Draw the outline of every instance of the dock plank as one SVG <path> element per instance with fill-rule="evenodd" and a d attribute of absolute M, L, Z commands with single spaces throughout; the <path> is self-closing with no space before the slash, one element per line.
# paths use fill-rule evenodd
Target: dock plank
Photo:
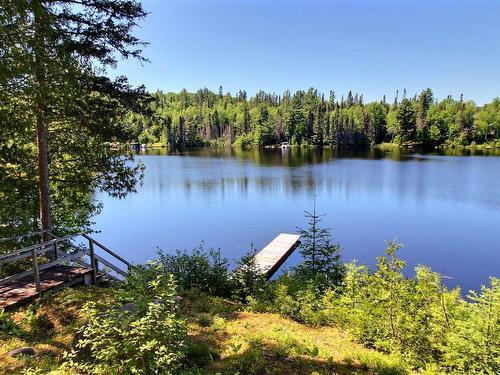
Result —
<path fill-rule="evenodd" d="M 267 280 L 271 278 L 296 248 L 300 243 L 300 235 L 281 233 L 276 237 L 270 243 L 254 256 L 255 264 L 265 275 Z"/>
<path fill-rule="evenodd" d="M 7 308 L 16 306 L 32 300 L 38 296 L 36 289 L 33 275 L 31 275 L 14 281 L 4 285 L 0 286 L 0 308 Z M 54 289 L 59 288 L 72 282 L 82 279 L 85 274 L 91 272 L 90 268 L 75 267 L 58 265 L 40 272 L 40 280 L 42 293 Z"/>

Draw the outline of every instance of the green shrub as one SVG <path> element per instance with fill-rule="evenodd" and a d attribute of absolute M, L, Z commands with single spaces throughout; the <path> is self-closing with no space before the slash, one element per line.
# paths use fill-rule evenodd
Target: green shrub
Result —
<path fill-rule="evenodd" d="M 202 367 L 219 358 L 220 356 L 217 352 L 211 349 L 207 343 L 190 340 L 187 342 L 186 349 L 186 359 L 185 361 L 191 369 L 186 369 L 180 374 L 205 374 L 205 372 L 201 372 L 201 370 L 197 370 L 196 368 Z"/>
<path fill-rule="evenodd" d="M 315 287 L 319 289 L 323 289 L 340 284 L 344 275 L 345 268 L 340 255 L 341 249 L 340 244 L 333 241 L 330 229 L 321 227 L 321 222 L 324 215 L 316 212 L 316 204 L 315 202 L 312 212 L 305 211 L 305 217 L 308 221 L 307 229 L 298 228 L 301 240 L 300 247 L 300 252 L 304 261 L 295 267 L 294 273 L 301 278 L 303 282 L 311 281 L 315 283 Z"/>
<path fill-rule="evenodd" d="M 160 250 L 159 255 L 159 263 L 162 267 L 162 272 L 174 275 L 180 288 L 184 290 L 188 290 L 194 288 L 206 293 L 218 296 L 226 297 L 231 295 L 232 288 L 229 270 L 229 263 L 227 259 L 222 257 L 219 250 L 211 249 L 207 251 L 201 246 L 190 251 L 176 251 L 175 254 L 167 254 Z"/>
<path fill-rule="evenodd" d="M 207 327 L 211 325 L 213 322 L 213 317 L 210 315 L 206 313 L 203 313 L 198 316 L 198 324 L 203 327 Z"/>
<path fill-rule="evenodd" d="M 247 133 L 249 134 L 242 135 L 237 137 L 234 142 L 233 145 L 233 146 L 243 148 L 250 148 L 252 145 L 254 141 L 254 137 L 252 133 Z"/>
<path fill-rule="evenodd" d="M 54 328 L 53 324 L 40 307 L 39 303 L 34 303 L 27 308 L 25 315 L 23 319 L 24 323 L 28 326 L 30 334 L 36 335 L 41 333 L 45 335 L 49 334 Z"/>
<path fill-rule="evenodd" d="M 87 324 L 79 332 L 80 339 L 76 344 L 72 352 L 67 355 L 68 359 L 67 365 L 88 373 L 100 374 L 121 373 L 155 374 L 155 373 L 172 374 L 178 369 L 184 356 L 186 333 L 185 322 L 176 316 L 176 306 L 175 299 L 176 285 L 173 276 L 160 274 L 154 280 L 149 282 L 142 287 L 135 282 L 129 282 L 124 285 L 125 295 L 129 298 L 134 296 L 131 308 L 125 308 L 120 304 L 108 306 L 106 310 L 99 310 L 94 303 L 89 303 L 86 307 L 86 313 L 89 317 Z M 130 292 L 136 290 L 136 295 Z"/>
<path fill-rule="evenodd" d="M 253 297 L 263 292 L 265 288 L 265 283 L 266 281 L 264 275 L 255 262 L 255 256 L 256 252 L 252 245 L 250 252 L 247 253 L 238 261 L 236 269 L 232 275 L 232 280 L 233 284 L 232 289 L 232 296 L 242 301 L 248 301 L 248 297 Z"/>
<path fill-rule="evenodd" d="M 294 273 L 284 275 L 269 284 L 265 291 L 256 297 L 251 306 L 257 310 L 279 313 L 308 324 L 330 324 L 340 326 L 361 343 L 393 355 L 404 363 L 432 374 L 443 372 L 452 373 L 491 374 L 500 372 L 500 280 L 492 277 L 490 288 L 483 287 L 480 294 L 473 293 L 468 297 L 469 301 L 462 299 L 458 287 L 450 291 L 443 284 L 441 276 L 423 265 L 415 268 L 415 277 L 409 278 L 404 275 L 405 262 L 396 256 L 401 245 L 390 242 L 386 250 L 385 256 L 379 257 L 374 271 L 370 272 L 366 266 L 360 266 L 353 262 L 346 265 L 346 270 L 341 287 L 325 289 L 316 285 L 316 279 L 301 283 Z M 380 373 L 401 373 L 403 367 L 382 363 L 376 366 L 371 362 L 379 360 L 375 357 L 362 360 L 371 363 L 370 367 L 380 367 Z"/>
<path fill-rule="evenodd" d="M 21 331 L 17 324 L 13 321 L 10 315 L 3 310 L 5 309 L 0 309 L 0 334 L 12 335 L 16 335 L 20 333 Z"/>
<path fill-rule="evenodd" d="M 480 294 L 473 292 L 467 297 L 473 302 L 462 304 L 458 314 L 454 314 L 451 324 L 451 329 L 447 330 L 444 351 L 446 367 L 450 372 L 476 374 L 500 374 L 500 279 L 491 277 L 490 282 L 490 287 L 482 286 Z"/>

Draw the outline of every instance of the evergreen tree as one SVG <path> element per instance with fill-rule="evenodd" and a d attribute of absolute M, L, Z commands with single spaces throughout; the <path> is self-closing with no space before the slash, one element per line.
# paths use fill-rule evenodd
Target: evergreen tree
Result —
<path fill-rule="evenodd" d="M 26 230 L 27 226 L 49 229 L 54 226 L 70 230 L 88 225 L 90 216 L 100 208 L 91 198 L 94 190 L 101 189 L 119 197 L 133 190 L 140 175 L 140 169 L 129 163 L 130 157 L 123 157 L 123 152 L 110 148 L 110 142 L 127 140 L 129 136 L 124 130 L 121 121 L 129 111 L 142 112 L 149 99 L 143 88 L 132 89 L 123 76 L 112 80 L 104 75 L 106 67 L 115 65 L 118 57 L 142 59 L 140 47 L 144 44 L 132 34 L 132 29 L 146 14 L 141 5 L 134 0 L 3 0 L 0 9 L 0 91 L 2 96 L 0 102 L 1 132 L 8 142 L 19 143 L 24 147 L 13 150 L 0 147 L 0 196 L 6 199 L 0 210 L 0 231 L 7 235 Z M 20 200 L 14 204 L 27 204 L 25 208 L 19 210 L 14 218 L 6 207 L 7 200 L 17 195 L 2 191 L 21 184 L 26 185 L 28 201 Z"/>
<path fill-rule="evenodd" d="M 330 231 L 330 229 L 320 227 L 321 219 L 324 215 L 316 213 L 316 204 L 314 201 L 313 213 L 305 211 L 305 216 L 308 220 L 308 225 L 307 229 L 297 228 L 301 237 L 300 253 L 304 259 L 303 263 L 296 267 L 296 272 L 306 278 L 312 277 L 315 278 L 319 277 L 328 284 L 339 284 L 342 279 L 344 271 L 344 266 L 340 256 L 341 249 L 339 243 L 333 243 Z"/>
<path fill-rule="evenodd" d="M 416 127 L 416 120 L 415 113 L 412 102 L 408 99 L 404 98 L 399 106 L 396 117 L 399 125 L 399 130 L 400 142 L 404 142 L 408 141 L 413 140 L 414 135 Z"/>
<path fill-rule="evenodd" d="M 252 243 L 250 251 L 245 254 L 237 263 L 237 267 L 233 274 L 233 281 L 234 285 L 233 292 L 235 297 L 245 302 L 249 296 L 254 296 L 263 290 L 266 281 L 265 279 L 265 275 L 255 261 L 256 251 Z"/>
<path fill-rule="evenodd" d="M 194 94 L 184 91 L 178 94 L 155 93 L 155 102 L 150 104 L 155 116 L 128 115 L 127 126 L 134 140 L 140 138 L 140 142 L 161 142 L 162 132 L 157 125 L 168 116 L 175 120 L 181 116 L 185 119 L 186 147 L 216 143 L 233 144 L 260 147 L 287 141 L 297 144 L 310 144 L 320 146 L 363 146 L 388 142 L 421 142 L 423 146 L 437 146 L 449 142 L 467 145 L 473 141 L 484 142 L 500 135 L 497 117 L 500 110 L 495 101 L 480 109 L 472 102 L 459 102 L 449 98 L 439 102 L 434 102 L 431 89 L 426 89 L 412 99 L 405 98 L 399 103 L 396 99 L 394 105 L 389 105 L 385 99 L 365 104 L 360 94 L 351 95 L 351 99 L 336 101 L 333 90 L 328 101 L 316 89 L 300 90 L 293 95 L 287 90 L 280 96 L 260 90 L 254 97 L 246 99 L 243 91 L 233 98 L 229 93 L 222 96 L 203 88 Z"/>
<path fill-rule="evenodd" d="M 421 92 L 418 98 L 417 105 L 416 121 L 417 139 L 422 142 L 428 142 L 428 124 L 426 120 L 427 113 L 433 101 L 433 95 L 432 90 L 429 88 Z"/>

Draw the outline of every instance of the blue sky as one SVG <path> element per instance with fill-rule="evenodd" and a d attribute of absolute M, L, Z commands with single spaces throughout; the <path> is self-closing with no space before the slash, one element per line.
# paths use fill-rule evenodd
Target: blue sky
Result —
<path fill-rule="evenodd" d="M 260 89 L 280 93 L 284 90 L 306 89 L 312 86 L 326 93 L 333 88 L 339 95 L 350 90 L 364 94 L 365 100 L 379 100 L 385 93 L 391 101 L 397 89 L 406 88 L 409 96 L 431 86 L 437 98 L 443 98 L 450 94 L 457 98 L 461 93 L 480 104 L 500 95 L 500 1 L 408 1 L 228 1 L 195 1 L 143 0 L 144 6 L 150 13 L 135 33 L 150 44 L 144 51 L 144 55 L 152 62 L 142 65 L 136 61 L 125 61 L 118 64 L 117 73 L 127 75 L 133 84 L 144 83 L 149 90 L 179 91 L 183 88 L 193 91 L 205 87 L 217 92 L 219 85 L 232 94 L 243 88 L 252 95 Z"/>

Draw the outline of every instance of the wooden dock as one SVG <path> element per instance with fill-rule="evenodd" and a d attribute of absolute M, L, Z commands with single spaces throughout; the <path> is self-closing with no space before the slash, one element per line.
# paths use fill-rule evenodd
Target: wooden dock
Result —
<path fill-rule="evenodd" d="M 33 276 L 27 276 L 0 286 L 0 308 L 12 308 L 36 298 L 42 293 L 58 289 L 62 287 L 84 282 L 87 278 L 90 285 L 90 276 L 92 272 L 92 268 L 75 267 L 60 265 L 39 272 L 40 282 L 40 291 L 38 291 Z"/>
<path fill-rule="evenodd" d="M 265 247 L 261 251 L 256 254 L 254 258 L 256 265 L 262 272 L 268 281 L 271 278 L 297 247 L 300 243 L 300 235 L 281 233 L 275 238 Z"/>
<path fill-rule="evenodd" d="M 0 254 L 0 267 L 6 264 L 24 260 L 25 264 L 13 275 L 0 277 L 0 308 L 10 308 L 26 303 L 48 291 L 53 291 L 82 282 L 95 285 L 101 276 L 111 280 L 122 280 L 133 266 L 127 261 L 85 233 L 78 233 L 61 237 L 56 236 L 50 231 L 43 231 L 53 238 L 6 254 Z M 126 270 L 117 266 L 114 261 L 118 261 L 126 265 Z M 34 235 L 28 234 L 18 238 Z M 38 235 L 42 232 L 37 232 L 33 234 Z M 99 267 L 100 263 L 106 267 Z M 98 249 L 101 255 L 96 254 Z M 41 256 L 44 260 L 40 263 Z M 88 245 L 83 244 L 86 240 Z M 79 240 L 80 244 L 74 242 Z M 32 262 L 27 262 L 30 258 Z"/>

